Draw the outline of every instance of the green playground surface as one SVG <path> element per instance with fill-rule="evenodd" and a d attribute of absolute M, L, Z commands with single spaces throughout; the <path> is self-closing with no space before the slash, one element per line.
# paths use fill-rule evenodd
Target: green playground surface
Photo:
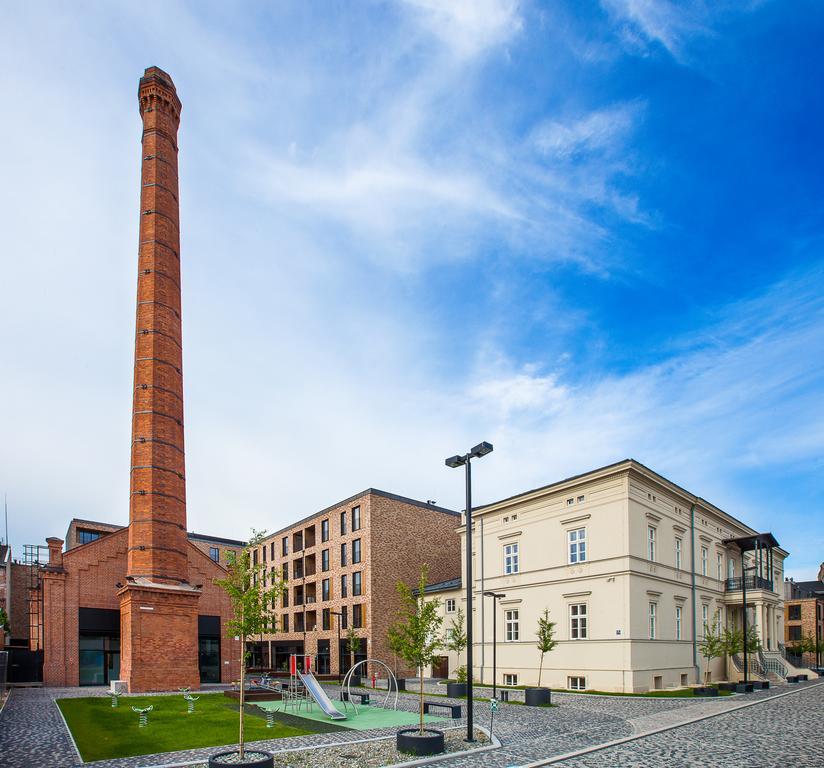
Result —
<path fill-rule="evenodd" d="M 347 716 L 346 720 L 333 720 L 323 713 L 319 706 L 313 704 L 310 709 L 304 706 L 299 710 L 290 707 L 284 711 L 294 717 L 324 723 L 329 723 L 340 727 L 358 730 L 365 730 L 418 724 L 420 717 L 418 713 L 401 710 L 385 709 L 379 705 L 358 705 L 356 715 L 350 705 L 344 711 L 342 702 L 334 702 L 336 707 Z M 255 702 L 260 709 L 282 711 L 282 701 L 261 702 Z M 443 722 L 444 718 L 428 715 L 424 715 L 424 721 L 428 723 Z"/>

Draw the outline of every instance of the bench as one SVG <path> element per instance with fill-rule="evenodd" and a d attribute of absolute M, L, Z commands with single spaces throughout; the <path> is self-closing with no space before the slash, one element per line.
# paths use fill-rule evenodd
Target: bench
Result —
<path fill-rule="evenodd" d="M 359 696 L 361 705 L 366 705 L 370 704 L 370 693 L 353 692 L 350 694 L 345 691 L 340 691 L 340 701 L 349 701 L 351 697 Z"/>
<path fill-rule="evenodd" d="M 442 702 L 426 701 L 424 703 L 424 714 L 428 714 L 431 707 L 432 708 L 445 708 L 450 710 L 452 719 L 460 719 L 461 715 L 461 704 L 451 704 Z"/>

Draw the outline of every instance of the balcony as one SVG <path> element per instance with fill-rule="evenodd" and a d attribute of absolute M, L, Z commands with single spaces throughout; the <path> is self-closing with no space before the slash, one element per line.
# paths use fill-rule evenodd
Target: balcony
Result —
<path fill-rule="evenodd" d="M 762 577 L 754 575 L 747 575 L 745 585 L 747 590 L 761 590 L 774 591 L 772 581 Z M 731 592 L 742 591 L 744 578 L 742 577 L 727 578 L 725 584 L 725 592 Z"/>

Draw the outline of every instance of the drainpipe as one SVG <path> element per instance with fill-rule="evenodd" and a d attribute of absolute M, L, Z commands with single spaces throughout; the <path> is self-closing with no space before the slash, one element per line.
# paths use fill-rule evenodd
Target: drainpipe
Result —
<path fill-rule="evenodd" d="M 481 599 L 481 637 L 480 660 L 480 680 L 483 684 L 485 672 L 485 611 L 484 613 L 485 600 Z M 485 593 L 484 570 L 484 517 L 480 516 L 480 541 L 479 545 L 480 555 L 480 577 L 481 595 Z"/>
<path fill-rule="evenodd" d="M 695 559 L 695 502 L 690 507 L 691 557 L 691 588 L 692 610 L 692 646 L 693 666 L 695 670 L 695 681 L 697 685 L 701 683 L 698 659 L 697 626 L 697 619 Z"/>

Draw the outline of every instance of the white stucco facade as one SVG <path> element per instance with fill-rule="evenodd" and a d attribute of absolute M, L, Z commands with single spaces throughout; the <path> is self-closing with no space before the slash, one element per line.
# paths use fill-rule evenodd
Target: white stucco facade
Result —
<path fill-rule="evenodd" d="M 493 600 L 481 595 L 485 590 L 505 594 L 497 603 L 497 684 L 537 685 L 540 654 L 535 644 L 538 619 L 546 608 L 555 626 L 556 648 L 545 656 L 541 683 L 556 688 L 579 686 L 592 690 L 636 692 L 695 683 L 704 675 L 704 662 L 696 646 L 705 624 L 717 616 L 721 625 L 741 622 L 741 592 L 727 578 L 741 576 L 741 552 L 737 545 L 723 542 L 759 533 L 733 517 L 631 459 L 477 509 L 474 513 L 474 679 L 492 683 Z M 765 649 L 775 649 L 783 634 L 783 599 L 780 593 L 786 552 L 774 546 L 771 554 L 748 552 L 748 565 L 757 564 L 759 578 L 748 591 L 749 621 L 755 625 Z M 467 609 L 464 589 L 446 586 L 430 592 L 440 600 L 447 630 L 458 609 Z M 735 676 L 721 658 L 710 665 L 713 681 Z M 453 653 L 448 655 L 450 673 L 466 659 Z M 465 553 L 464 527 L 458 529 Z"/>

